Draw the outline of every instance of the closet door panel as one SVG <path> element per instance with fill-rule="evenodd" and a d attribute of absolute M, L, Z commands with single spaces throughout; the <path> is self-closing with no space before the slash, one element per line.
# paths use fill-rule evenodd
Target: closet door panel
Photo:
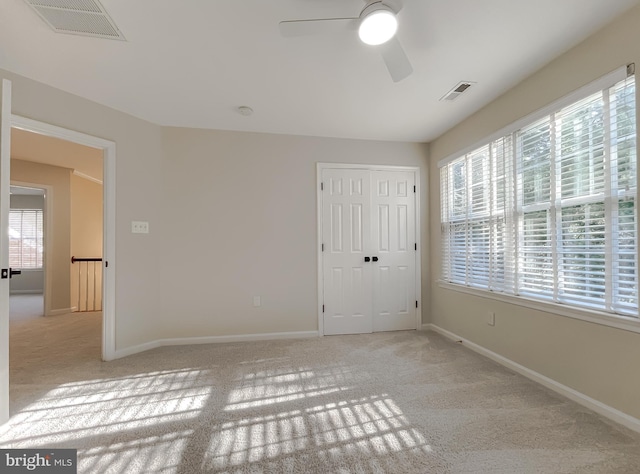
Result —
<path fill-rule="evenodd" d="M 372 263 L 373 331 L 382 331 L 416 329 L 416 286 L 415 271 L 416 247 L 414 173 L 395 171 L 373 171 L 371 176 L 372 184 L 372 255 L 378 258 Z"/>
<path fill-rule="evenodd" d="M 372 333 L 372 265 L 364 260 L 371 248 L 370 170 L 360 170 L 327 169 L 323 171 L 322 180 L 324 184 L 323 199 L 323 237 L 324 249 L 323 253 L 324 297 L 324 335 Z"/>

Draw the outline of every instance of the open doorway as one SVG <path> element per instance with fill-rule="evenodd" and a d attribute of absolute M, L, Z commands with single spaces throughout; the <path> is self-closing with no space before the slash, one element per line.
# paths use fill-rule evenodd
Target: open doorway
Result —
<path fill-rule="evenodd" d="M 115 143 L 110 141 L 19 116 L 11 115 L 11 172 L 12 184 L 35 183 L 45 189 L 45 206 L 44 219 L 45 235 L 44 256 L 44 318 L 51 322 L 56 319 L 47 317 L 74 314 L 101 313 L 96 345 L 98 357 L 108 361 L 115 357 L 115 275 L 113 271 L 115 258 Z M 93 260 L 88 278 L 86 265 L 80 270 L 77 258 Z M 76 257 L 76 262 L 72 264 L 72 257 Z"/>
<path fill-rule="evenodd" d="M 11 81 L 2 80 L 2 112 L 0 116 L 2 124 L 2 190 L 8 198 L 10 183 L 10 172 L 19 168 L 11 164 L 11 151 L 18 158 L 11 144 L 12 132 L 16 130 L 33 133 L 40 136 L 56 138 L 98 150 L 102 158 L 103 194 L 103 233 L 102 238 L 103 274 L 102 287 L 103 293 L 101 331 L 97 331 L 99 336 L 94 346 L 98 348 L 97 357 L 103 360 L 111 360 L 116 357 L 115 334 L 115 201 L 115 171 L 116 149 L 115 142 L 49 124 L 10 113 L 11 107 Z M 3 288 L 3 308 L 0 314 L 0 347 L 4 348 L 0 366 L 0 424 L 9 418 L 9 402 L 12 398 L 9 393 L 10 365 L 13 373 L 15 363 L 20 363 L 20 359 L 11 354 L 11 347 L 9 322 L 9 280 Z M 45 297 L 45 316 L 38 320 L 58 323 L 59 319 L 46 317 L 48 311 L 58 308 L 68 314 L 73 314 L 71 305 L 70 282 L 67 286 L 69 291 L 52 292 L 52 284 L 55 280 L 50 277 L 51 272 L 47 272 L 50 259 L 64 258 L 68 276 L 71 263 L 70 253 L 52 251 L 47 248 L 54 239 L 50 238 L 45 243 L 44 257 L 45 275 L 44 291 Z M 48 194 L 49 206 L 53 207 L 52 201 L 59 204 L 65 201 L 53 190 Z M 45 327 L 39 338 L 35 334 L 29 344 L 37 343 L 49 336 Z M 60 356 L 66 354 L 67 341 L 56 341 Z M 8 238 L 4 237 L 3 244 L 4 251 L 3 262 L 8 265 Z M 5 228 L 8 236 L 8 224 L 9 198 L 2 210 L 6 215 Z M 54 301 L 54 294 L 58 298 L 66 298 L 69 303 L 64 307 L 59 307 L 59 302 Z M 32 167 L 34 162 L 22 160 L 23 166 Z M 8 268 L 3 270 L 3 275 L 8 274 Z M 73 331 L 74 326 L 68 326 L 69 332 Z M 71 280 L 65 276 L 64 281 Z M 103 271 L 108 267 L 109 271 Z"/>

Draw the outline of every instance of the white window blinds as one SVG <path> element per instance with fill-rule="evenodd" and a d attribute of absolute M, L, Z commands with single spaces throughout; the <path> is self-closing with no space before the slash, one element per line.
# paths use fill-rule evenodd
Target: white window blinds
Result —
<path fill-rule="evenodd" d="M 637 254 L 635 80 L 631 77 L 551 112 L 464 155 L 443 164 L 441 174 L 442 279 L 451 283 L 631 316 L 638 317 Z"/>
<path fill-rule="evenodd" d="M 19 269 L 38 268 L 42 268 L 43 264 L 43 211 L 38 209 L 32 210 L 27 210 L 11 209 L 9 215 L 9 263 L 10 267 Z"/>

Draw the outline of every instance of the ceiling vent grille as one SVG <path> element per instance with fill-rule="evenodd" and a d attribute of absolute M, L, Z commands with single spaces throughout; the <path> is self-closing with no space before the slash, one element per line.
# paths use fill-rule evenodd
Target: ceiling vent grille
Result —
<path fill-rule="evenodd" d="M 55 32 L 111 39 L 125 40 L 125 38 L 98 0 L 25 0 Z"/>
<path fill-rule="evenodd" d="M 459 83 L 442 97 L 438 100 L 443 101 L 452 101 L 454 100 L 472 86 L 476 82 L 467 81 L 463 81 Z"/>

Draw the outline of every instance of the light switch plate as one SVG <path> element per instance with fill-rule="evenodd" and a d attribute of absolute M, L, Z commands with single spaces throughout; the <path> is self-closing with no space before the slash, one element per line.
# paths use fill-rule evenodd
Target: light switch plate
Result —
<path fill-rule="evenodd" d="M 146 221 L 132 221 L 131 224 L 131 232 L 133 233 L 148 234 L 149 232 L 149 223 Z"/>

